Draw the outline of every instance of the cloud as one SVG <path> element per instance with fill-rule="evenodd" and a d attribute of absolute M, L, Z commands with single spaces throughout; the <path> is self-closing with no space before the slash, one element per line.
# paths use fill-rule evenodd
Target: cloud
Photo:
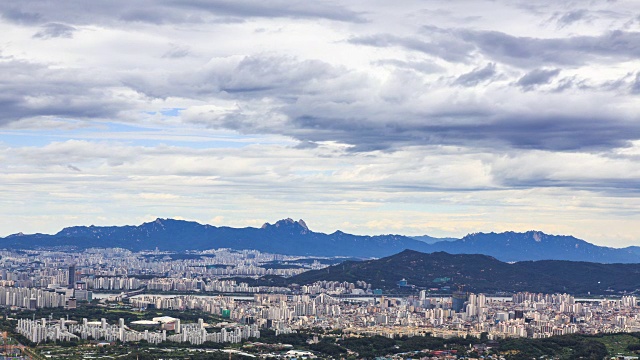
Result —
<path fill-rule="evenodd" d="M 432 61 L 403 61 L 395 59 L 387 59 L 383 60 L 380 60 L 373 62 L 374 65 L 379 66 L 389 66 L 401 69 L 407 69 L 427 74 L 440 73 L 445 71 L 445 68 L 439 65 Z"/>
<path fill-rule="evenodd" d="M 185 107 L 179 118 L 187 124 L 230 130 L 246 134 L 274 134 L 287 136 L 308 144 L 334 142 L 348 145 L 352 152 L 396 151 L 407 146 L 431 145 L 466 146 L 569 151 L 623 147 L 638 136 L 638 126 L 614 104 L 625 99 L 603 97 L 596 94 L 583 105 L 576 106 L 566 102 L 561 94 L 542 96 L 534 91 L 539 86 L 547 83 L 559 74 L 559 69 L 535 69 L 513 80 L 514 86 L 527 90 L 529 95 L 517 95 L 509 91 L 509 82 L 496 83 L 483 97 L 475 97 L 476 85 L 489 80 L 496 70 L 493 62 L 456 78 L 456 84 L 464 84 L 467 90 L 447 88 L 446 84 L 428 81 L 429 73 L 418 76 L 414 73 L 392 72 L 385 82 L 363 73 L 317 60 L 303 60 L 288 56 L 255 55 L 215 59 L 196 71 L 168 73 L 165 79 L 148 77 L 124 79 L 123 83 L 147 95 L 164 99 L 178 97 L 204 100 L 221 99 L 226 105 L 219 107 Z M 13 120 L 33 116 L 53 116 L 101 118 L 117 115 L 115 98 L 105 93 L 91 110 L 100 112 L 84 112 L 80 100 L 93 92 L 112 85 L 108 83 L 97 85 L 94 79 L 87 79 L 87 83 L 74 82 L 62 92 L 57 92 L 56 72 L 52 70 L 51 75 L 39 76 L 44 79 L 42 91 L 51 91 L 52 96 L 34 109 L 19 97 L 6 99 L 6 117 L 13 113 Z M 79 91 L 73 103 L 66 100 L 72 91 Z M 46 68 L 33 65 L 36 72 L 49 72 Z M 61 108 L 57 103 L 77 106 Z M 11 93 L 20 94 L 17 85 Z M 29 82 L 20 82 L 21 87 L 28 86 Z M 120 106 L 132 106 L 124 101 Z M 539 109 L 554 109 L 545 113 Z"/>
<path fill-rule="evenodd" d="M 629 60 L 640 57 L 640 32 L 631 32 L 618 30 L 606 32 L 598 36 L 575 36 L 563 38 L 539 38 L 516 36 L 496 31 L 485 31 L 459 30 L 459 35 L 465 40 L 475 45 L 486 57 L 515 66 L 526 67 L 545 65 L 581 65 L 597 59 L 614 59 Z"/>
<path fill-rule="evenodd" d="M 523 76 L 517 81 L 517 85 L 526 90 L 530 90 L 540 85 L 547 84 L 560 73 L 560 69 L 536 69 L 529 72 Z"/>
<path fill-rule="evenodd" d="M 577 76 L 571 76 L 569 77 L 564 77 L 557 80 L 557 86 L 552 91 L 559 92 L 568 91 L 574 89 L 585 91 L 589 91 L 595 87 L 587 82 L 587 80 L 578 78 Z M 603 87 L 602 84 L 598 86 Z"/>
<path fill-rule="evenodd" d="M 42 21 L 42 17 L 39 13 L 27 11 L 22 11 L 15 7 L 16 4 L 9 4 L 5 3 L 2 7 L 0 11 L 2 18 L 13 21 L 17 23 L 24 24 L 36 24 Z"/>
<path fill-rule="evenodd" d="M 588 10 L 584 9 L 577 9 L 564 13 L 560 14 L 556 14 L 554 17 L 557 25 L 560 29 L 561 28 L 572 25 L 577 22 L 586 20 L 590 19 L 590 14 Z"/>
<path fill-rule="evenodd" d="M 190 149 L 182 147 L 155 148 L 114 143 L 82 141 L 67 141 L 44 147 L 5 148 L 0 150 L 4 166 L 11 166 L 15 171 L 0 173 L 0 182 L 13 182 L 12 192 L 3 197 L 3 202 L 26 201 L 39 206 L 28 216 L 39 216 L 56 210 L 59 215 L 42 223 L 59 228 L 65 225 L 94 223 L 96 216 L 106 215 L 105 225 L 136 223 L 130 216 L 140 209 L 157 214 L 177 214 L 190 219 L 208 219 L 218 215 L 238 219 L 261 217 L 267 220 L 278 219 L 280 211 L 298 213 L 320 231 L 334 231 L 339 218 L 347 216 L 359 233 L 384 232 L 365 225 L 373 219 L 396 218 L 411 224 L 441 223 L 467 231 L 484 227 L 488 230 L 496 229 L 490 219 L 500 216 L 504 230 L 526 228 L 532 215 L 538 224 L 553 225 L 559 216 L 570 233 L 576 233 L 570 225 L 577 218 L 594 217 L 589 223 L 595 230 L 617 218 L 616 213 L 633 212 L 637 203 L 637 178 L 640 174 L 638 163 L 631 159 L 609 159 L 598 154 L 556 153 L 543 151 L 498 153 L 492 151 L 480 152 L 473 148 L 427 146 L 407 148 L 401 151 L 366 154 L 333 151 L 323 145 L 314 148 L 294 149 L 277 146 L 254 146 L 238 149 Z M 70 173 L 55 162 L 67 158 L 83 166 L 83 173 Z M 65 223 L 59 216 L 72 214 L 82 217 Z M 459 206 L 477 211 L 457 212 Z M 610 196 L 616 197 L 614 207 Z"/>
<path fill-rule="evenodd" d="M 353 151 L 369 151 L 394 149 L 405 146 L 428 145 L 472 146 L 482 148 L 506 149 L 510 148 L 531 149 L 542 149 L 552 151 L 570 151 L 614 148 L 627 146 L 627 142 L 640 136 L 640 129 L 634 125 L 628 126 L 612 125 L 606 116 L 593 116 L 585 119 L 582 115 L 542 115 L 521 114 L 505 115 L 490 122 L 482 123 L 488 119 L 485 114 L 461 113 L 450 112 L 429 118 L 424 118 L 422 124 L 395 124 L 391 122 L 378 124 L 364 122 L 362 118 L 344 119 L 326 118 L 306 116 L 294 119 L 291 124 L 298 128 L 290 134 L 311 141 L 321 141 L 330 138 L 336 141 L 354 145 Z M 456 124 L 456 119 L 468 120 L 468 123 Z M 323 132 L 302 130 L 323 129 Z M 449 123 L 441 121 L 448 118 L 453 120 Z"/>
<path fill-rule="evenodd" d="M 85 141 L 69 140 L 55 143 L 40 148 L 32 147 L 4 149 L 0 152 L 10 165 L 22 171 L 2 176 L 26 176 L 34 183 L 47 183 L 47 178 L 38 177 L 46 174 L 65 176 L 70 169 L 82 176 L 74 180 L 85 185 L 94 179 L 96 188 L 102 183 L 108 184 L 107 188 L 114 189 L 123 184 L 122 190 L 149 199 L 174 199 L 192 196 L 194 191 L 200 194 L 213 194 L 230 184 L 238 182 L 251 187 L 253 192 L 276 195 L 311 188 L 319 190 L 330 184 L 334 187 L 317 196 L 339 197 L 342 192 L 347 196 L 356 179 L 361 186 L 356 192 L 368 193 L 400 191 L 410 193 L 439 189 L 489 191 L 504 188 L 531 188 L 552 186 L 563 187 L 579 186 L 593 190 L 608 190 L 612 185 L 634 191 L 630 185 L 636 183 L 640 168 L 634 159 L 624 157 L 613 159 L 598 154 L 558 153 L 546 151 L 516 151 L 505 154 L 482 152 L 470 147 L 414 146 L 398 152 L 379 152 L 375 156 L 336 150 L 323 144 L 312 147 L 292 148 L 270 145 L 254 146 L 235 149 L 191 149 L 183 147 L 157 147 L 133 146 L 116 142 Z M 186 182 L 168 182 L 161 193 L 154 188 L 168 178 L 182 179 Z M 618 178 L 619 183 L 606 184 L 603 179 Z M 230 192 L 241 194 L 244 188 L 232 188 Z M 69 165 L 68 160 L 83 167 L 82 175 L 76 165 Z M 586 166 L 592 168 L 590 172 L 579 171 Z M 143 187 L 154 183 L 153 189 Z M 188 182 L 193 188 L 184 188 Z"/>
<path fill-rule="evenodd" d="M 631 93 L 634 94 L 640 94 L 640 72 L 639 72 L 637 73 L 636 74 L 635 79 L 632 84 L 631 89 Z"/>
<path fill-rule="evenodd" d="M 173 194 L 161 193 L 142 193 L 138 194 L 138 196 L 143 199 L 148 200 L 155 200 L 164 201 L 177 199 L 180 197 L 178 196 Z"/>
<path fill-rule="evenodd" d="M 317 2 L 311 3 L 299 0 L 289 1 L 278 0 L 267 3 L 258 1 L 244 0 L 218 0 L 214 1 L 192 0 L 185 1 L 169 1 L 168 3 L 178 7 L 195 9 L 209 12 L 217 14 L 232 15 L 234 16 L 279 17 L 324 18 L 334 20 L 352 22 L 360 22 L 365 21 L 361 14 L 350 10 L 341 6 L 327 2 Z"/>
<path fill-rule="evenodd" d="M 634 115 L 626 111 L 625 98 L 601 94 L 595 86 L 586 86 L 583 80 L 568 78 L 558 82 L 558 86 L 546 95 L 536 90 L 543 85 L 551 83 L 562 71 L 558 68 L 537 68 L 526 73 L 506 72 L 500 80 L 496 76 L 496 64 L 488 63 L 454 79 L 455 87 L 449 86 L 451 80 L 434 78 L 437 73 L 412 72 L 403 67 L 393 70 L 382 80 L 364 73 L 316 60 L 304 60 L 289 56 L 255 55 L 251 57 L 216 59 L 198 72 L 182 76 L 176 74 L 163 83 L 129 80 L 139 91 L 166 98 L 173 96 L 206 98 L 210 96 L 232 101 L 225 106 L 189 108 L 181 112 L 181 119 L 187 123 L 235 131 L 244 134 L 275 134 L 294 138 L 304 144 L 333 142 L 347 145 L 353 152 L 396 151 L 408 146 L 432 145 L 467 146 L 565 151 L 593 150 L 623 147 L 639 135 L 640 124 L 630 121 Z M 482 96 L 477 95 L 478 85 L 491 81 L 491 86 L 484 87 Z M 568 103 L 565 97 L 566 91 L 578 96 Z M 375 65 L 388 68 L 387 61 Z"/>
<path fill-rule="evenodd" d="M 597 36 L 575 36 L 555 38 L 543 38 L 516 36 L 497 31 L 483 31 L 458 28 L 446 29 L 433 26 L 424 26 L 419 35 L 410 37 L 401 37 L 391 34 L 381 34 L 353 37 L 349 39 L 349 43 L 378 47 L 398 47 L 427 54 L 452 62 L 468 62 L 477 50 L 484 58 L 518 67 L 528 67 L 544 65 L 578 66 L 599 59 L 617 59 L 630 60 L 640 57 L 640 32 L 616 30 L 606 32 Z"/>
<path fill-rule="evenodd" d="M 130 107 L 129 101 L 113 95 L 117 82 L 110 80 L 96 78 L 93 73 L 87 73 L 66 69 L 53 69 L 47 66 L 19 60 L 11 59 L 0 62 L 0 105 L 3 110 L 0 114 L 0 126 L 23 119 L 56 117 L 74 119 L 102 119 L 116 116 Z"/>
<path fill-rule="evenodd" d="M 178 45 L 172 45 L 171 48 L 162 55 L 163 58 L 176 59 L 188 57 L 191 53 L 191 51 L 189 48 L 180 46 Z"/>
<path fill-rule="evenodd" d="M 261 223 L 295 215 L 327 229 L 347 218 L 352 229 L 369 233 L 375 223 L 392 232 L 391 223 L 442 231 L 529 229 L 537 225 L 569 233 L 590 232 L 605 240 L 610 228 L 635 230 L 638 202 L 638 144 L 640 137 L 640 76 L 636 65 L 640 54 L 637 8 L 629 2 L 580 4 L 543 0 L 429 2 L 409 0 L 400 7 L 382 2 L 299 1 L 211 0 L 110 1 L 92 4 L 90 10 L 79 0 L 59 2 L 27 0 L 0 3 L 0 22 L 5 40 L 0 46 L 0 184 L 11 191 L 1 192 L 2 228 L 24 231 L 39 224 L 60 226 L 73 216 L 76 222 L 133 223 L 151 218 L 180 215 L 194 219 L 238 219 L 236 224 Z"/>
<path fill-rule="evenodd" d="M 43 28 L 32 36 L 35 38 L 49 39 L 52 38 L 72 38 L 74 33 L 77 29 L 74 27 L 68 25 L 57 23 L 49 23 L 40 27 Z"/>
<path fill-rule="evenodd" d="M 462 39 L 453 32 L 443 29 L 432 27 L 423 30 L 428 34 L 424 38 L 414 37 L 402 37 L 390 34 L 381 34 L 353 37 L 348 40 L 350 44 L 364 45 L 378 47 L 397 47 L 420 52 L 452 62 L 466 62 L 470 60 L 470 54 L 473 50 L 473 46 Z"/>
<path fill-rule="evenodd" d="M 333 68 L 324 62 L 312 60 L 299 61 L 294 58 L 284 56 L 278 57 L 266 56 L 252 56 L 243 58 L 231 73 L 222 75 L 219 86 L 221 91 L 234 94 L 255 93 L 263 93 L 277 90 L 289 92 L 298 92 L 302 87 L 319 79 L 325 79 L 335 73 Z"/>
<path fill-rule="evenodd" d="M 488 63 L 485 67 L 477 68 L 470 72 L 459 76 L 453 83 L 464 86 L 475 86 L 494 77 L 496 74 L 496 67 L 495 63 Z"/>
<path fill-rule="evenodd" d="M 116 0 L 101 4 L 95 4 L 91 11 L 87 11 L 82 1 L 74 0 L 59 4 L 54 4 L 38 0 L 26 0 L 15 3 L 0 3 L 0 14 L 7 20 L 25 24 L 60 23 L 83 25 L 91 24 L 112 25 L 121 22 L 145 23 L 159 25 L 169 23 L 203 23 L 212 20 L 218 22 L 235 22 L 243 18 L 297 18 L 312 19 L 316 18 L 348 22 L 366 22 L 364 14 L 350 10 L 336 3 L 327 1 L 310 4 L 299 0 L 289 1 L 279 0 L 266 3 L 253 0 L 216 0 L 206 1 L 198 0 L 176 1 L 172 0 L 154 1 L 143 0 L 135 2 Z"/>

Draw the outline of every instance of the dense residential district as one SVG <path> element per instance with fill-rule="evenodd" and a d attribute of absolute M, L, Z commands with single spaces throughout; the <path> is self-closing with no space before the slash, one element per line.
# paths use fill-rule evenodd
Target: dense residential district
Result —
<path fill-rule="evenodd" d="M 212 343 L 239 343 L 260 338 L 265 331 L 278 336 L 314 329 L 337 331 L 344 337 L 380 336 L 391 339 L 418 336 L 433 336 L 447 339 L 473 337 L 487 341 L 509 338 L 548 338 L 556 335 L 640 332 L 640 308 L 636 297 L 577 299 L 567 294 L 516 293 L 509 296 L 489 296 L 461 291 L 446 295 L 435 295 L 428 289 L 419 289 L 404 294 L 383 292 L 362 281 L 350 282 L 323 281 L 286 287 L 254 286 L 228 278 L 234 277 L 253 278 L 266 275 L 292 276 L 311 269 L 320 269 L 328 265 L 320 259 L 307 259 L 248 251 L 212 250 L 194 254 L 166 254 L 159 251 L 136 253 L 121 249 L 91 249 L 81 253 L 58 251 L 1 251 L 0 307 L 17 312 L 14 331 L 35 344 L 78 341 L 92 339 L 107 342 L 159 344 L 169 342 L 197 345 Z M 172 311 L 173 316 L 149 316 L 143 319 L 70 318 L 66 316 L 34 316 L 55 308 L 71 312 L 84 304 L 110 309 L 117 308 L 144 314 L 165 310 Z M 204 314 L 199 318 L 182 319 L 179 314 L 186 311 Z M 314 357 L 312 352 L 300 352 L 297 356 Z M 401 278 L 398 286 L 407 286 Z"/>

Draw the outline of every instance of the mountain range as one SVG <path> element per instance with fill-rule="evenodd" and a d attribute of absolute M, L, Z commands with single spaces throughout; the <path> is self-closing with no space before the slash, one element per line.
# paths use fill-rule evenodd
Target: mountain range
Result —
<path fill-rule="evenodd" d="M 11 249 L 35 249 L 39 248 L 82 249 L 96 247 L 120 247 L 134 251 L 158 249 L 168 251 L 204 250 L 213 248 L 248 249 L 281 254 L 307 256 L 378 258 L 395 254 L 407 249 L 428 253 L 443 251 L 452 254 L 485 254 L 507 262 L 531 260 L 565 260 L 607 263 L 640 263 L 640 247 L 614 248 L 598 246 L 571 236 L 550 235 L 535 231 L 520 233 L 513 232 L 495 233 L 474 233 L 457 240 L 449 238 L 435 240 L 431 237 L 411 237 L 400 235 L 389 235 L 367 236 L 349 234 L 339 231 L 329 234 L 311 231 L 303 220 L 284 219 L 272 224 L 266 223 L 260 228 L 248 227 L 244 228 L 220 227 L 188 221 L 169 219 L 157 219 L 137 226 L 78 226 L 65 228 L 56 234 L 14 234 L 0 239 L 0 248 Z"/>
<path fill-rule="evenodd" d="M 434 237 L 427 235 L 422 235 L 420 236 L 410 236 L 414 239 L 424 242 L 428 244 L 432 244 L 443 241 L 453 241 L 460 240 L 457 238 L 452 238 L 448 237 L 442 238 Z"/>
<path fill-rule="evenodd" d="M 486 255 L 452 254 L 437 252 L 428 254 L 410 250 L 406 250 L 400 253 L 376 260 L 358 261 L 348 261 L 319 270 L 308 271 L 287 279 L 261 279 L 268 281 L 282 281 L 286 284 L 309 284 L 319 281 L 343 281 L 354 282 L 362 280 L 372 284 L 373 288 L 389 289 L 396 288 L 398 280 L 405 279 L 408 284 L 423 288 L 441 288 L 447 286 L 452 290 L 457 286 L 462 286 L 467 291 L 489 293 L 505 292 L 510 293 L 521 291 L 549 293 L 596 294 L 607 294 L 623 292 L 633 292 L 640 288 L 640 264 L 608 264 L 552 260 L 530 261 L 507 263 Z"/>

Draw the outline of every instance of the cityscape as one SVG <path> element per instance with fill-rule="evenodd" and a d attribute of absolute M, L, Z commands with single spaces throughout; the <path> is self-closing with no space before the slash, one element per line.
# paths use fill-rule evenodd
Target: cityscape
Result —
<path fill-rule="evenodd" d="M 432 360 L 640 360 L 640 0 L 405 0 L 398 2 L 371 0 L 107 0 L 0 0 L 0 360 L 237 360 L 241 359 Z"/>
<path fill-rule="evenodd" d="M 253 250 L 214 249 L 183 254 L 157 250 L 135 252 L 120 248 L 92 248 L 80 252 L 53 250 L 1 251 L 0 307 L 5 308 L 5 318 L 18 338 L 36 348 L 27 357 L 52 357 L 46 351 L 56 353 L 55 344 L 99 344 L 103 352 L 116 344 L 156 346 L 212 347 L 209 351 L 226 357 L 225 347 L 235 344 L 242 346 L 228 349 L 230 356 L 290 358 L 335 358 L 337 349 L 345 352 L 338 357 L 359 357 L 359 353 L 342 344 L 352 339 L 377 339 L 437 338 L 469 342 L 459 352 L 442 345 L 438 348 L 420 348 L 409 354 L 390 353 L 395 358 L 425 357 L 430 358 L 474 357 L 509 358 L 509 352 L 501 351 L 499 342 L 518 338 L 535 340 L 574 335 L 595 336 L 640 333 L 640 305 L 635 295 L 614 294 L 581 298 L 570 294 L 523 292 L 510 294 L 478 294 L 444 285 L 440 288 L 421 289 L 400 278 L 391 288 L 379 289 L 364 281 L 322 281 L 284 286 L 251 285 L 240 279 L 259 279 L 265 276 L 291 277 L 310 271 L 327 269 L 335 259 L 263 253 Z M 306 347 L 278 340 L 275 347 L 261 342 L 264 333 L 269 340 L 304 334 L 307 338 Z M 60 353 L 53 358 L 69 358 L 88 356 L 96 351 L 91 347 L 74 354 Z M 329 333 L 333 342 L 330 352 L 313 346 L 325 341 Z M 134 355 L 132 350 L 121 356 Z"/>

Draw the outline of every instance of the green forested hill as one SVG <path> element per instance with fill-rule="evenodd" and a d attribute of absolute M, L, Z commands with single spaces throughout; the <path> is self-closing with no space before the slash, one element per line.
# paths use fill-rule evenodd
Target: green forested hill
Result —
<path fill-rule="evenodd" d="M 394 289 L 398 281 L 404 278 L 409 284 L 424 288 L 440 287 L 448 285 L 463 285 L 466 290 L 485 293 L 526 291 L 547 293 L 564 292 L 575 294 L 609 294 L 623 291 L 632 292 L 640 287 L 640 264 L 608 264 L 552 260 L 506 263 L 489 256 L 481 255 L 449 254 L 442 252 L 428 254 L 410 250 L 406 250 L 398 254 L 376 260 L 364 261 L 349 261 L 320 270 L 310 271 L 288 279 L 288 283 L 306 284 L 324 280 L 355 282 L 361 280 L 371 283 L 375 288 Z"/>

